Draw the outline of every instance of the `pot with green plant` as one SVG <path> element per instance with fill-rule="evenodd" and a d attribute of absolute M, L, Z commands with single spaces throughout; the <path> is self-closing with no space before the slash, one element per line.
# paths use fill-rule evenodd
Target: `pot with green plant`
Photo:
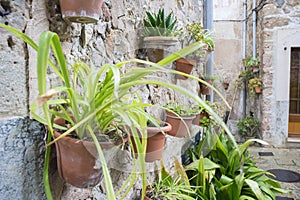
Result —
<path fill-rule="evenodd" d="M 188 178 L 184 168 L 176 158 L 174 160 L 174 167 L 175 171 L 173 175 L 168 171 L 161 160 L 160 164 L 160 169 L 156 171 L 155 178 L 155 179 L 152 183 L 147 186 L 147 191 L 144 200 L 173 199 L 177 199 L 192 200 L 196 199 L 196 195 L 195 190 L 194 188 L 190 186 Z"/>
<path fill-rule="evenodd" d="M 259 58 L 255 57 L 247 57 L 244 61 L 244 66 L 250 70 L 252 70 L 253 73 L 258 73 L 259 71 L 260 62 Z"/>
<path fill-rule="evenodd" d="M 208 58 L 209 58 L 210 52 L 214 50 L 215 44 L 213 39 L 214 37 L 212 31 L 203 28 L 203 26 L 198 22 L 194 23 L 188 24 L 186 26 L 177 31 L 177 34 L 181 43 L 182 47 L 190 44 L 196 42 L 200 41 L 203 42 L 204 46 L 200 49 L 199 50 L 194 52 L 190 55 L 187 56 L 197 60 L 198 60 L 199 57 L 200 62 L 207 62 Z"/>
<path fill-rule="evenodd" d="M 69 61 L 71 65 L 67 65 L 58 35 L 52 32 L 45 32 L 41 34 L 39 45 L 38 45 L 24 33 L 4 24 L 0 24 L 0 27 L 4 28 L 23 40 L 37 52 L 37 57 L 38 63 L 37 68 L 39 96 L 38 101 L 34 102 L 30 108 L 31 116 L 48 127 L 48 132 L 46 142 L 46 149 L 43 176 L 47 199 L 52 199 L 52 195 L 50 190 L 48 174 L 50 151 L 50 145 L 69 137 L 73 134 L 81 140 L 91 138 L 93 149 L 96 149 L 97 156 L 93 162 L 96 169 L 101 169 L 104 178 L 106 189 L 108 199 L 116 199 L 115 193 L 103 151 L 102 146 L 99 142 L 99 136 L 108 136 L 110 132 L 117 133 L 126 131 L 129 127 L 132 135 L 138 136 L 137 129 L 141 130 L 141 134 L 146 135 L 147 120 L 143 120 L 136 115 L 136 108 L 144 108 L 152 105 L 139 102 L 135 103 L 131 88 L 138 85 L 151 84 L 159 85 L 173 89 L 192 99 L 198 104 L 203 106 L 230 135 L 230 130 L 222 123 L 222 119 L 193 93 L 177 85 L 156 80 L 146 79 L 147 75 L 158 72 L 175 73 L 171 70 L 164 67 L 185 55 L 187 55 L 203 46 L 200 42 L 192 45 L 170 55 L 156 64 L 146 61 L 137 59 L 133 59 L 114 64 L 106 64 L 100 67 L 90 67 L 86 64 L 81 62 Z M 141 170 L 142 182 L 143 187 L 142 192 L 144 197 L 146 185 L 146 166 L 145 161 L 146 141 L 146 137 L 142 137 L 142 143 L 139 139 L 135 140 L 138 153 L 138 159 L 134 162 L 139 162 Z M 46 86 L 47 74 L 47 70 L 52 70 L 61 81 L 61 85 L 58 85 L 48 90 Z M 142 109 L 137 112 L 147 119 L 154 117 Z M 135 65 L 128 67 L 129 64 L 136 64 L 135 63 L 146 64 L 147 68 Z M 62 131 L 59 136 L 55 137 L 55 133 L 58 129 Z M 65 121 L 61 123 L 55 120 L 57 117 L 61 118 Z M 137 177 L 133 172 L 129 178 L 133 180 Z M 132 180 L 128 187 L 130 188 L 134 182 Z M 126 195 L 129 190 L 126 190 L 122 196 Z M 198 77 L 193 77 L 193 79 L 200 81 Z M 54 53 L 50 57 L 50 50 Z M 42 108 L 43 113 L 37 111 Z M 72 168 L 79 167 L 75 164 Z M 137 166 L 135 168 L 131 170 L 137 170 Z M 90 146 L 85 144 L 85 147 Z"/>
<path fill-rule="evenodd" d="M 209 86 L 207 84 L 200 82 L 199 83 L 200 89 L 200 93 L 203 95 L 209 95 L 211 90 Z M 203 80 L 207 83 L 211 85 L 213 84 L 213 83 L 217 78 L 216 76 L 210 75 L 204 75 L 200 78 Z"/>
<path fill-rule="evenodd" d="M 62 16 L 65 20 L 70 22 L 85 23 L 96 23 L 99 19 L 100 17 L 103 0 L 92 0 L 88 1 L 82 0 L 60 0 L 60 6 L 62 14 Z"/>
<path fill-rule="evenodd" d="M 245 140 L 252 138 L 257 138 L 259 137 L 260 125 L 261 124 L 259 119 L 254 116 L 247 116 L 247 117 L 240 119 L 239 119 L 237 124 L 238 132 Z"/>
<path fill-rule="evenodd" d="M 262 91 L 262 79 L 258 77 L 259 78 L 253 78 L 248 81 L 248 87 L 250 91 L 251 94 L 260 94 Z"/>
<path fill-rule="evenodd" d="M 177 45 L 178 41 L 177 37 L 175 37 L 175 33 L 177 28 L 177 20 L 172 11 L 166 16 L 163 8 L 160 8 L 157 13 L 153 13 L 146 11 L 146 16 L 143 21 L 144 23 L 144 33 L 143 31 L 144 38 L 143 42 L 144 46 L 147 50 L 148 56 L 151 61 L 156 62 L 160 60 L 164 57 L 164 50 L 170 47 Z"/>
<path fill-rule="evenodd" d="M 172 127 L 172 130 L 166 133 L 172 136 L 179 137 L 185 137 L 190 135 L 189 132 L 190 127 L 192 124 L 193 119 L 196 117 L 196 113 L 197 111 L 193 108 L 191 108 L 187 105 L 181 105 L 175 102 L 168 102 L 164 107 L 166 110 L 166 122 L 170 123 Z"/>
<path fill-rule="evenodd" d="M 156 160 L 160 160 L 162 158 L 162 154 L 165 142 L 165 136 L 166 132 L 171 131 L 173 127 L 168 123 L 162 121 L 158 119 L 154 121 L 150 120 L 147 121 L 147 133 L 146 138 L 147 142 L 145 156 L 145 161 L 148 162 L 152 162 Z M 140 142 L 143 138 L 143 136 L 139 130 L 138 132 L 138 136 L 131 135 L 130 138 L 130 142 L 131 142 L 134 155 L 136 157 L 138 156 L 139 152 L 137 151 L 136 140 L 140 140 Z M 136 112 L 136 116 L 137 115 L 139 119 L 136 120 L 141 120 L 142 117 L 146 121 L 145 117 L 144 116 L 139 114 L 139 112 Z M 138 109 L 141 111 L 142 108 Z"/>

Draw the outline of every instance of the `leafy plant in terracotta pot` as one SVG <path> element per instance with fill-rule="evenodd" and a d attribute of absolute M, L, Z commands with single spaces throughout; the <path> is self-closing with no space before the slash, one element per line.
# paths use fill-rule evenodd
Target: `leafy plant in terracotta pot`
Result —
<path fill-rule="evenodd" d="M 87 1 L 83 0 L 59 0 L 62 14 L 62 17 L 67 21 L 81 23 L 95 23 L 99 20 L 101 12 L 103 1 L 104 0 L 91 0 Z"/>
<path fill-rule="evenodd" d="M 157 119 L 153 121 L 153 119 L 147 119 L 144 115 L 139 113 L 143 113 L 143 107 L 137 108 L 139 107 L 135 107 L 136 119 L 140 125 L 141 124 L 147 121 L 147 131 L 146 138 L 147 142 L 146 146 L 145 159 L 146 162 L 152 162 L 156 160 L 160 160 L 162 158 L 162 154 L 165 142 L 165 136 L 166 132 L 171 131 L 172 127 L 170 124 L 161 120 Z M 130 142 L 131 142 L 134 155 L 136 158 L 139 153 L 137 150 L 137 146 L 135 142 L 136 140 L 140 140 L 140 142 L 144 136 L 145 138 L 145 135 L 141 134 L 140 130 L 138 130 L 138 136 L 132 135 L 130 137 Z"/>
<path fill-rule="evenodd" d="M 93 157 L 93 153 L 96 148 L 96 159 L 92 161 L 93 169 L 101 169 L 101 173 L 103 173 L 108 199 L 116 199 L 110 175 L 103 152 L 104 146 L 99 143 L 99 136 L 108 136 L 110 132 L 117 133 L 121 132 L 121 137 L 128 128 L 135 137 L 135 142 L 138 153 L 138 160 L 142 172 L 143 196 L 145 195 L 146 181 L 146 166 L 145 161 L 147 125 L 147 120 L 139 120 L 138 122 L 136 112 L 143 116 L 151 121 L 155 121 L 152 116 L 145 112 L 144 109 L 136 110 L 136 108 L 143 108 L 152 105 L 133 101 L 131 88 L 138 85 L 151 84 L 159 85 L 176 90 L 181 93 L 194 100 L 197 104 L 202 105 L 231 136 L 230 131 L 219 116 L 201 100 L 198 96 L 186 89 L 176 85 L 163 82 L 156 80 L 146 79 L 147 75 L 158 72 L 173 73 L 179 73 L 163 67 L 186 55 L 202 47 L 202 43 L 195 43 L 163 59 L 157 64 L 137 59 L 133 59 L 115 64 L 106 64 L 98 68 L 94 67 L 88 67 L 88 64 L 80 62 L 70 61 L 71 65 L 67 65 L 58 36 L 52 32 L 45 32 L 41 34 L 39 45 L 22 32 L 0 23 L 0 27 L 7 29 L 20 38 L 38 52 L 38 64 L 37 68 L 38 80 L 39 97 L 37 101 L 31 105 L 30 111 L 33 118 L 46 125 L 48 129 L 46 151 L 43 176 L 47 199 L 52 199 L 48 178 L 48 174 L 50 151 L 50 145 L 67 140 L 73 140 L 74 138 L 67 137 L 73 134 L 80 138 L 82 142 L 87 138 L 91 138 L 91 142 L 86 142 L 82 145 L 86 147 L 86 151 Z M 50 89 L 46 89 L 46 82 L 48 66 L 57 76 L 61 80 L 61 84 Z M 145 64 L 151 66 L 146 68 L 137 66 L 127 68 L 125 73 L 124 67 L 135 63 Z M 129 188 L 132 186 L 136 177 L 133 172 L 128 179 L 130 181 Z M 143 136 L 141 140 L 137 137 L 139 133 L 138 129 Z M 201 81 L 198 77 L 190 77 L 196 80 Z M 50 57 L 50 49 L 54 53 Z M 43 110 L 43 114 L 40 114 L 39 109 Z M 56 134 L 60 129 L 63 133 Z M 127 189 L 123 195 L 129 192 Z M 127 185 L 121 188 L 126 188 Z"/>
<path fill-rule="evenodd" d="M 210 94 L 211 89 L 210 88 L 207 84 L 200 82 L 199 81 L 200 91 L 202 95 L 206 95 Z M 207 83 L 211 85 L 213 84 L 213 83 L 217 78 L 216 76 L 210 75 L 203 75 L 201 79 L 205 81 Z"/>
<path fill-rule="evenodd" d="M 190 135 L 189 133 L 189 129 L 191 125 L 193 120 L 196 116 L 197 110 L 194 109 L 187 105 L 182 105 L 178 103 L 174 102 L 168 102 L 164 107 L 166 110 L 166 122 L 170 123 L 172 126 L 172 130 L 166 133 L 168 134 L 177 137 L 184 137 Z"/>
<path fill-rule="evenodd" d="M 247 57 L 244 61 L 244 66 L 249 69 L 252 70 L 253 73 L 255 73 L 259 72 L 259 68 L 260 62 L 259 58 L 255 57 Z"/>
<path fill-rule="evenodd" d="M 251 94 L 260 94 L 262 89 L 262 82 L 261 78 L 253 78 L 249 80 L 248 83 L 248 87 L 250 91 Z"/>
<path fill-rule="evenodd" d="M 164 49 L 167 49 L 169 47 L 174 46 L 178 43 L 178 39 L 175 35 L 177 27 L 177 20 L 172 11 L 167 15 L 165 15 L 165 10 L 162 8 L 160 8 L 157 13 L 146 12 L 146 16 L 143 21 L 144 23 L 144 33 L 143 31 L 144 38 L 143 42 L 144 46 L 147 50 L 149 59 L 154 62 L 161 60 L 164 56 Z"/>
<path fill-rule="evenodd" d="M 203 41 L 203 47 L 200 49 L 184 57 L 177 60 L 175 64 L 177 72 L 178 71 L 188 74 L 192 73 L 193 67 L 197 65 L 197 61 L 201 58 L 200 61 L 202 62 L 206 62 L 209 57 L 209 53 L 214 50 L 214 44 L 212 32 L 203 28 L 200 23 L 191 23 L 180 29 L 176 32 L 176 35 L 178 35 L 182 47 L 190 45 L 192 43 L 201 41 L 202 43 Z M 180 75 L 179 75 L 174 76 L 178 79 L 186 80 L 189 77 Z"/>
<path fill-rule="evenodd" d="M 248 139 L 253 138 L 257 138 L 259 135 L 260 128 L 260 124 L 261 124 L 259 119 L 254 116 L 248 116 L 244 118 L 238 120 L 237 126 L 238 130 L 238 133 L 247 140 Z"/>

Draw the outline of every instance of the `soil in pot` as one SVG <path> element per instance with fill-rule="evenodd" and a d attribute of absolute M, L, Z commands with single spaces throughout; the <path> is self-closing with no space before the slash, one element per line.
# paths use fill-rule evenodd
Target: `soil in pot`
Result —
<path fill-rule="evenodd" d="M 186 137 L 188 134 L 189 136 L 189 127 L 191 126 L 192 122 L 195 117 L 196 116 L 183 116 L 180 118 L 174 115 L 174 114 L 167 111 L 167 116 L 166 121 L 171 124 L 172 128 L 172 130 L 167 132 L 167 134 L 176 137 Z"/>

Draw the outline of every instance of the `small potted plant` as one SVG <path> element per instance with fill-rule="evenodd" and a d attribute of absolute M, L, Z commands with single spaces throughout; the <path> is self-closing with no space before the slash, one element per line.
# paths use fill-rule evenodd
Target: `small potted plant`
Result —
<path fill-rule="evenodd" d="M 206 85 L 203 83 L 199 82 L 200 90 L 200 91 L 202 95 L 206 95 L 210 94 L 210 87 Z M 209 84 L 212 85 L 213 83 L 217 78 L 216 76 L 210 75 L 204 75 L 200 78 Z"/>
<path fill-rule="evenodd" d="M 244 61 L 244 66 L 253 71 L 253 73 L 257 73 L 259 72 L 259 68 L 260 62 L 259 58 L 255 57 L 247 57 Z"/>
<path fill-rule="evenodd" d="M 70 22 L 85 23 L 96 23 L 99 19 L 100 17 L 103 0 L 92 0 L 88 1 L 84 0 L 60 0 L 60 6 L 62 14 L 62 16 L 65 20 Z"/>
<path fill-rule="evenodd" d="M 248 87 L 249 89 L 251 94 L 260 94 L 262 91 L 262 82 L 261 78 L 253 78 L 249 80 L 248 83 Z"/>
<path fill-rule="evenodd" d="M 160 168 L 155 175 L 155 179 L 147 188 L 146 195 L 144 199 L 144 200 L 163 199 L 194 199 L 192 196 L 196 195 L 194 188 L 190 186 L 190 183 L 188 177 L 186 173 L 186 170 L 176 158 L 175 157 L 174 163 L 175 175 L 172 176 L 170 172 L 168 172 L 164 165 L 162 161 L 161 162 L 161 166 Z"/>
<path fill-rule="evenodd" d="M 259 119 L 254 116 L 251 115 L 241 119 L 239 119 L 237 124 L 238 132 L 242 137 L 246 140 L 253 138 L 257 138 L 259 135 L 260 128 L 260 124 L 261 124 Z"/>
<path fill-rule="evenodd" d="M 214 50 L 214 44 L 212 32 L 203 28 L 200 23 L 191 23 L 180 29 L 177 33 L 178 36 L 182 47 L 189 45 L 196 42 L 202 41 L 203 43 L 203 47 L 197 51 L 196 51 L 192 54 L 186 56 L 186 57 L 176 60 L 176 70 L 188 74 L 190 74 L 194 66 L 196 66 L 197 62 L 197 58 L 201 58 L 200 60 L 201 62 L 205 62 L 208 60 L 210 52 Z M 176 75 L 176 78 L 185 80 L 187 77 L 179 75 Z"/>
<path fill-rule="evenodd" d="M 170 123 L 172 126 L 172 130 L 166 133 L 168 134 L 177 137 L 184 137 L 188 135 L 189 135 L 189 129 L 191 125 L 193 120 L 196 116 L 197 112 L 198 111 L 194 109 L 187 105 L 181 105 L 175 102 L 168 102 L 164 107 L 166 110 L 166 122 Z"/>
<path fill-rule="evenodd" d="M 167 49 L 169 47 L 174 46 L 178 43 L 178 39 L 175 35 L 177 28 L 177 20 L 172 12 L 165 16 L 165 12 L 163 8 L 160 8 L 157 13 L 146 12 L 146 18 L 143 20 L 144 24 L 144 29 L 143 33 L 144 37 L 144 47 L 147 49 L 149 58 L 151 61 L 156 62 L 162 59 L 164 54 L 164 49 Z"/>

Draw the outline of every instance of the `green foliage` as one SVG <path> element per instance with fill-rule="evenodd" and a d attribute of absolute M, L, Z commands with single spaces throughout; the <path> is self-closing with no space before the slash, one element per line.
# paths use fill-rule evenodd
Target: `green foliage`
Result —
<path fill-rule="evenodd" d="M 245 57 L 244 63 L 245 67 L 249 67 L 247 68 L 254 66 L 259 66 L 260 65 L 260 61 L 259 58 L 255 57 L 256 58 L 251 57 L 247 57 L 246 59 Z"/>
<path fill-rule="evenodd" d="M 212 50 L 214 49 L 215 45 L 213 38 L 214 38 L 212 31 L 203 28 L 203 26 L 198 22 L 194 23 L 188 24 L 186 26 L 180 29 L 177 33 L 181 39 L 182 42 L 187 44 L 188 45 L 192 42 L 196 42 L 201 41 L 208 45 L 209 49 Z"/>
<path fill-rule="evenodd" d="M 167 109 L 165 110 L 171 111 L 175 113 L 180 116 L 191 116 L 195 115 L 199 113 L 198 109 L 191 106 L 185 105 L 181 105 L 178 103 L 174 102 L 170 102 L 168 103 L 163 107 Z"/>
<path fill-rule="evenodd" d="M 261 123 L 260 123 L 259 119 L 254 116 L 248 116 L 246 117 L 238 120 L 238 121 L 237 125 L 239 134 L 243 136 L 255 137 L 259 136 L 260 126 Z"/>
<path fill-rule="evenodd" d="M 246 81 L 247 82 L 254 77 L 254 76 L 251 70 L 249 69 L 244 69 L 246 70 L 242 70 L 239 74 L 239 78 L 243 81 Z"/>
<path fill-rule="evenodd" d="M 142 60 L 137 59 L 133 59 L 114 64 L 106 64 L 98 68 L 86 64 L 79 61 L 74 61 L 75 65 L 68 65 L 65 59 L 64 55 L 58 35 L 52 32 L 43 32 L 38 45 L 30 38 L 22 32 L 0 23 L 0 27 L 5 28 L 23 40 L 30 46 L 37 51 L 38 59 L 37 71 L 38 77 L 38 84 L 39 96 L 38 101 L 32 104 L 30 110 L 33 117 L 40 122 L 48 126 L 49 129 L 43 175 L 47 199 L 52 199 L 48 178 L 48 170 L 50 150 L 49 145 L 75 131 L 79 137 L 88 136 L 92 138 L 96 146 L 103 171 L 107 194 L 108 199 L 116 199 L 116 195 L 112 185 L 111 179 L 103 153 L 96 136 L 114 128 L 130 127 L 133 134 L 137 136 L 137 129 L 141 130 L 144 136 L 148 120 L 155 122 L 151 115 L 145 112 L 145 107 L 151 105 L 142 103 L 138 98 L 134 98 L 131 88 L 139 85 L 152 84 L 162 86 L 179 92 L 196 102 L 195 104 L 203 106 L 206 111 L 215 118 L 216 122 L 225 129 L 235 145 L 236 144 L 230 131 L 219 116 L 196 94 L 186 89 L 176 85 L 155 80 L 146 79 L 146 76 L 156 72 L 175 73 L 180 73 L 163 67 L 182 57 L 189 54 L 204 46 L 201 42 L 195 43 L 161 60 L 157 64 Z M 136 179 L 137 161 L 142 172 L 142 196 L 145 196 L 146 180 L 146 167 L 145 160 L 146 140 L 143 136 L 142 143 L 139 139 L 135 140 L 138 152 L 138 158 L 135 162 L 132 172 L 117 194 L 123 193 L 121 199 L 125 197 Z M 48 90 L 46 86 L 47 70 L 52 70 L 61 80 L 62 84 Z M 64 118 L 71 123 L 70 129 L 53 124 L 53 119 L 58 116 Z M 61 136 L 50 142 L 55 127 L 65 131 Z M 204 82 L 196 77 L 188 75 L 191 79 L 201 82 Z M 135 65 L 137 63 L 151 66 L 146 68 Z M 37 109 L 42 109 L 44 113 L 40 115 Z M 212 87 L 216 94 L 220 94 L 216 89 Z M 127 67 L 132 63 L 136 67 Z M 73 118 L 68 114 L 73 114 Z"/>
<path fill-rule="evenodd" d="M 225 199 L 229 200 L 240 199 L 269 199 L 274 200 L 276 199 L 275 195 L 279 193 L 287 193 L 288 191 L 281 189 L 280 184 L 276 181 L 265 176 L 265 175 L 269 173 L 257 167 L 249 154 L 247 149 L 251 142 L 259 142 L 263 144 L 267 143 L 257 139 L 251 139 L 240 145 L 236 148 L 231 141 L 227 139 L 226 135 L 221 133 L 219 136 L 213 132 L 207 131 L 204 135 L 198 146 L 189 149 L 191 157 L 193 161 L 190 165 L 186 166 L 191 187 L 197 188 L 196 193 L 204 199 Z M 210 164 L 211 168 L 205 167 L 205 158 Z M 206 156 L 204 159 L 202 155 Z"/>
<path fill-rule="evenodd" d="M 250 91 L 251 94 L 255 94 L 255 87 L 260 86 L 258 87 L 262 87 L 262 79 L 260 78 L 253 78 L 249 80 L 248 83 L 248 87 Z"/>
<path fill-rule="evenodd" d="M 151 13 L 147 11 L 146 13 L 147 17 L 144 20 L 144 28 L 145 28 L 144 32 L 144 36 L 174 36 L 174 34 L 177 28 L 177 19 L 174 17 L 173 12 L 169 13 L 165 18 L 165 13 L 163 8 L 162 8 L 158 10 L 158 13 Z"/>
<path fill-rule="evenodd" d="M 174 163 L 175 175 L 173 176 L 169 173 L 163 164 L 162 160 L 161 163 L 161 169 L 157 172 L 159 172 L 156 176 L 156 178 L 154 182 L 150 185 L 148 189 L 147 196 L 152 199 L 158 199 L 162 198 L 170 200 L 179 199 L 191 200 L 196 199 L 192 197 L 195 196 L 195 192 L 193 188 L 191 187 L 190 186 L 189 181 L 184 168 L 183 167 L 175 157 Z"/>

